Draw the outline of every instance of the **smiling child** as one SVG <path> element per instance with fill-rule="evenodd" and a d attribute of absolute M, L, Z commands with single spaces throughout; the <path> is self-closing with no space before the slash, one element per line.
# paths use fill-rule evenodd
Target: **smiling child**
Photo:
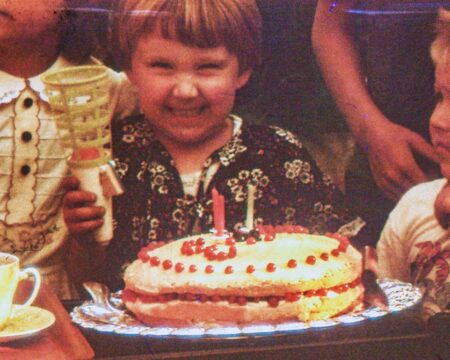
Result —
<path fill-rule="evenodd" d="M 115 199 L 115 237 L 106 251 L 89 242 L 91 231 L 102 224 L 103 209 L 90 206 L 91 194 L 77 190 L 76 180 L 66 196 L 65 219 L 71 232 L 79 239 L 79 248 L 73 251 L 76 276 L 80 281 L 105 276 L 112 288 L 120 288 L 122 269 L 134 258 L 141 247 L 151 242 L 172 240 L 189 234 L 209 231 L 213 226 L 211 192 L 214 188 L 225 197 L 226 226 L 230 231 L 243 225 L 246 217 L 246 205 L 249 183 L 255 186 L 254 224 L 300 224 L 315 232 L 334 231 L 352 219 L 339 192 L 328 177 L 322 173 L 296 136 L 278 127 L 248 124 L 241 118 L 232 114 L 236 92 L 246 84 L 254 67 L 260 63 L 261 19 L 254 0 L 219 0 L 211 1 L 189 0 L 126 0 L 121 2 L 116 27 L 118 37 L 119 63 L 138 90 L 143 115 L 125 119 L 113 127 L 113 145 L 119 173 L 128 193 Z"/>

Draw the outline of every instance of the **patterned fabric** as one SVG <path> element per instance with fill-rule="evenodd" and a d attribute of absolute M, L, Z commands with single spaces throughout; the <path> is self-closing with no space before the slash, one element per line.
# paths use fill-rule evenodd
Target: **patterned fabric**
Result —
<path fill-rule="evenodd" d="M 440 311 L 449 311 L 450 301 L 450 233 L 441 227 L 434 215 L 434 204 L 436 197 L 446 182 L 445 178 L 433 181 L 424 183 L 414 187 L 404 195 L 390 215 L 377 247 L 379 260 L 379 270 L 382 277 L 394 278 L 412 283 L 420 287 L 424 294 L 423 313 L 425 319 Z"/>
<path fill-rule="evenodd" d="M 296 136 L 280 128 L 259 125 L 247 126 L 244 122 L 241 128 L 227 144 L 214 152 L 204 164 L 199 189 L 196 197 L 184 194 L 180 177 L 169 154 L 160 142 L 155 139 L 148 123 L 142 116 L 123 120 L 113 128 L 113 141 L 118 173 L 126 190 L 126 194 L 115 198 L 114 209 L 116 222 L 115 237 L 108 250 L 112 260 L 111 269 L 122 268 L 135 259 L 139 249 L 152 241 L 165 241 L 182 237 L 193 233 L 208 232 L 213 227 L 211 189 L 216 188 L 225 198 L 226 228 L 231 230 L 244 224 L 246 215 L 247 187 L 250 183 L 256 185 L 254 223 L 275 224 L 297 224 L 305 226 L 315 232 L 334 231 L 352 219 L 345 206 L 342 195 L 332 183 L 329 177 L 323 174 Z M 121 274 L 114 274 L 115 278 L 109 282 L 113 288 L 119 288 Z M 219 166 L 209 182 L 205 180 L 209 171 L 218 162 Z"/>
<path fill-rule="evenodd" d="M 32 78 L 26 79 L 16 77 L 4 72 L 0 71 L 0 225 L 0 251 L 13 253 L 19 257 L 23 266 L 37 266 L 44 281 L 50 284 L 60 298 L 70 298 L 76 295 L 70 286 L 64 265 L 64 253 L 68 233 L 62 217 L 61 204 L 64 192 L 60 184 L 68 172 L 67 161 L 68 151 L 62 147 L 54 116 L 49 107 L 40 74 Z M 116 73 L 111 70 L 109 74 L 113 85 L 111 105 L 116 111 L 117 118 L 132 113 L 132 108 L 137 106 L 131 95 L 133 92 L 124 75 Z M 46 72 L 64 68 L 75 65 L 60 56 Z M 97 60 L 91 59 L 89 64 L 98 64 Z"/>

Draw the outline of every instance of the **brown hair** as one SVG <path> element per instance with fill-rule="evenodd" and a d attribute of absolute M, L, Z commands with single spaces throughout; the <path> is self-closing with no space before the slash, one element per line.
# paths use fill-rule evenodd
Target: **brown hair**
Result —
<path fill-rule="evenodd" d="M 431 46 L 431 56 L 435 66 L 442 64 L 450 65 L 450 11 L 442 8 L 439 11 L 437 20 L 435 25 L 436 33 L 436 37 Z"/>
<path fill-rule="evenodd" d="M 237 56 L 241 73 L 260 64 L 261 52 L 261 34 L 262 22 L 258 8 L 254 0 L 119 0 L 118 12 L 114 27 L 114 36 L 116 47 L 116 58 L 119 65 L 123 70 L 128 70 L 131 65 L 131 57 L 141 36 L 151 33 L 158 25 L 164 38 L 179 41 L 185 45 L 206 48 L 223 46 L 229 51 Z"/>
<path fill-rule="evenodd" d="M 60 54 L 69 60 L 79 64 L 83 63 L 92 55 L 97 55 L 101 57 L 106 51 L 106 44 L 108 25 L 108 20 L 112 12 L 112 6 L 115 0 L 66 0 L 64 10 L 60 16 L 62 30 L 60 42 Z"/>

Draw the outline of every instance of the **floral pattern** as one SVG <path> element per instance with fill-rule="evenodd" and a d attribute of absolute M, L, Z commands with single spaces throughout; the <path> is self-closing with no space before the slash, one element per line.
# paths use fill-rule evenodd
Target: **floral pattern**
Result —
<path fill-rule="evenodd" d="M 125 194 L 114 199 L 114 213 L 117 224 L 114 238 L 108 249 L 111 260 L 111 269 L 120 269 L 135 258 L 140 248 L 152 241 L 167 241 L 194 233 L 208 232 L 213 225 L 211 191 L 214 187 L 225 197 L 226 227 L 231 230 L 245 222 L 248 183 L 256 186 L 254 223 L 277 224 L 298 224 L 308 227 L 315 232 L 336 231 L 339 227 L 353 219 L 344 202 L 343 196 L 321 171 L 296 136 L 285 130 L 264 125 L 248 125 L 244 122 L 241 128 L 227 144 L 213 153 L 205 163 L 198 192 L 196 197 L 184 194 L 181 180 L 170 155 L 160 142 L 155 139 L 150 126 L 142 115 L 114 123 L 113 130 L 114 155 L 119 166 L 118 173 L 126 190 Z M 120 274 L 111 273 L 110 287 L 121 288 Z M 205 185 L 205 175 L 212 166 L 218 164 L 218 168 L 209 182 Z"/>
<path fill-rule="evenodd" d="M 418 250 L 415 260 L 411 264 L 411 275 L 413 282 L 420 287 L 424 294 L 424 299 L 423 310 L 426 317 L 428 313 L 432 314 L 441 311 L 449 310 L 450 302 L 450 250 L 445 248 L 441 242 L 424 241 L 416 244 L 415 246 Z"/>

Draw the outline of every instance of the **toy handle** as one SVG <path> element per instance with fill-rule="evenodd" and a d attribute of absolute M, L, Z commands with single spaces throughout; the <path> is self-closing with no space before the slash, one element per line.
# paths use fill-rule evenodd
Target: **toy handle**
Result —
<path fill-rule="evenodd" d="M 104 224 L 94 232 L 94 237 L 97 242 L 105 246 L 108 245 L 113 237 L 112 212 L 112 197 L 104 195 L 104 190 L 100 180 L 100 166 L 94 166 L 87 168 L 72 167 L 71 170 L 72 174 L 78 178 L 80 182 L 80 189 L 94 193 L 97 195 L 97 200 L 95 205 L 101 206 L 105 209 L 104 220 Z"/>

